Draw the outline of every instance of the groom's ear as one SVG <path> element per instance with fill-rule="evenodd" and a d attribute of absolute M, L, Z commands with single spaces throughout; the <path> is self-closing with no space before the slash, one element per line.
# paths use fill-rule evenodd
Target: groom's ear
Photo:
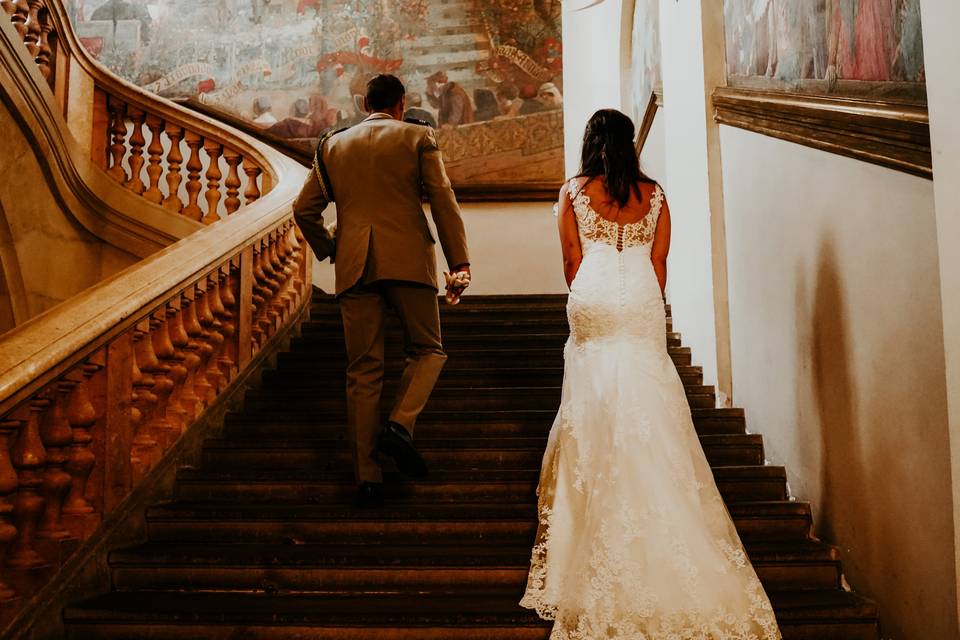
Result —
<path fill-rule="evenodd" d="M 370 112 L 367 102 L 367 97 L 363 96 L 360 101 L 361 105 L 361 108 L 363 112 L 369 114 Z"/>

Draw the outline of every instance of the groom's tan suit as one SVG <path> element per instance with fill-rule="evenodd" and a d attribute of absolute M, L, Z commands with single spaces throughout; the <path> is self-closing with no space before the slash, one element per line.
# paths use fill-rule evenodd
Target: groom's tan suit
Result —
<path fill-rule="evenodd" d="M 465 232 L 459 208 L 449 182 L 432 128 L 403 122 L 378 112 L 360 123 L 327 139 L 320 150 L 337 209 L 337 229 L 335 239 L 323 224 L 322 212 L 329 202 L 316 167 L 308 178 L 294 206 L 295 219 L 318 258 L 335 257 L 336 291 L 343 319 L 347 354 L 347 394 L 348 422 L 355 445 L 355 462 L 358 482 L 380 482 L 381 470 L 373 456 L 381 427 L 379 403 L 382 388 L 384 355 L 384 324 L 387 306 L 394 307 L 400 318 L 404 333 L 407 362 L 390 419 L 411 431 L 430 394 L 446 358 L 441 346 L 434 241 L 421 202 L 421 194 L 426 193 L 447 265 L 452 269 L 469 263 Z"/>

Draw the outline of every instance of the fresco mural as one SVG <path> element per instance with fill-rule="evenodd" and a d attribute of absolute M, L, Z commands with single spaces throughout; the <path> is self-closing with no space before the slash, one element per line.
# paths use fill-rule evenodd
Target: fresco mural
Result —
<path fill-rule="evenodd" d="M 785 90 L 855 97 L 890 97 L 925 102 L 926 96 L 919 0 L 724 0 L 728 79 L 730 86 Z"/>
<path fill-rule="evenodd" d="M 407 85 L 409 114 L 436 127 L 454 186 L 509 185 L 516 187 L 560 183 L 563 178 L 562 65 L 560 0 L 66 0 L 78 34 L 89 51 L 114 72 L 149 90 L 172 99 L 195 98 L 235 113 L 276 135 L 308 143 L 330 128 L 348 126 L 363 119 L 359 99 L 370 76 L 385 72 L 397 74 Z"/>
<path fill-rule="evenodd" d="M 631 42 L 632 68 L 632 97 L 631 101 L 633 109 L 632 117 L 637 124 L 642 120 L 652 92 L 660 88 L 662 83 L 660 34 L 659 29 L 659 0 L 635 0 Z"/>

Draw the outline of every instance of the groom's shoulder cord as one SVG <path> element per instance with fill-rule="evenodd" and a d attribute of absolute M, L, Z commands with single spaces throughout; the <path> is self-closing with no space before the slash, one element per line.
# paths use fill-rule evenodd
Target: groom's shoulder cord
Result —
<path fill-rule="evenodd" d="M 323 196 L 327 202 L 335 202 L 332 185 L 325 167 L 322 156 L 322 150 L 326 141 L 337 134 L 347 130 L 349 127 L 328 131 L 322 135 L 318 143 L 312 168 L 314 174 L 318 181 Z"/>

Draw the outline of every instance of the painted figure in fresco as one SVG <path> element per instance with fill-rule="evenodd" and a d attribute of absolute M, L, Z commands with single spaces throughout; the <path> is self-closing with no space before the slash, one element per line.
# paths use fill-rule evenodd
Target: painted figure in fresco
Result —
<path fill-rule="evenodd" d="M 892 79 L 893 50 L 891 39 L 894 33 L 893 5 L 889 0 L 833 0 L 833 10 L 831 14 L 831 66 L 837 78 L 855 80 L 883 81 Z"/>
<path fill-rule="evenodd" d="M 496 96 L 492 90 L 482 88 L 478 88 L 473 91 L 474 102 L 476 109 L 474 118 L 476 122 L 480 122 L 494 119 L 499 113 L 499 109 Z"/>
<path fill-rule="evenodd" d="M 255 98 L 253 105 L 254 124 L 265 128 L 276 124 L 278 121 L 272 112 L 272 104 L 269 98 L 265 96 Z"/>
<path fill-rule="evenodd" d="M 855 27 L 856 33 L 855 45 L 856 51 L 856 79 L 880 81 L 890 80 L 892 76 L 892 64 L 894 59 L 892 37 L 894 33 L 894 23 L 892 0 L 860 0 Z"/>
<path fill-rule="evenodd" d="M 522 101 L 519 97 L 519 89 L 512 83 L 505 82 L 499 85 L 495 91 L 501 117 L 514 117 L 519 115 L 519 111 L 522 105 Z"/>
<path fill-rule="evenodd" d="M 439 110 L 438 119 L 440 127 L 455 127 L 459 125 L 474 122 L 475 109 L 467 93 L 459 84 L 450 81 L 446 73 L 439 70 L 427 78 L 427 97 L 431 104 Z"/>
<path fill-rule="evenodd" d="M 554 83 L 548 82 L 540 86 L 537 96 L 537 100 L 543 105 L 545 110 L 561 109 L 563 102 L 562 94 Z"/>
<path fill-rule="evenodd" d="M 423 107 L 423 100 L 421 94 L 416 92 L 409 92 L 406 97 L 407 110 L 404 113 L 404 119 L 410 119 L 419 120 L 425 122 L 430 126 L 435 129 L 437 128 L 437 121 L 433 114 L 428 110 Z"/>
<path fill-rule="evenodd" d="M 802 75 L 803 78 L 823 79 L 826 77 L 828 57 L 827 0 L 812 0 L 805 11 L 804 35 L 803 42 L 805 65 Z"/>
<path fill-rule="evenodd" d="M 783 80 L 796 80 L 800 78 L 806 64 L 804 46 L 804 36 L 803 29 L 805 25 L 802 16 L 804 5 L 794 0 L 771 0 L 771 14 L 773 22 L 775 50 L 775 64 L 774 77 Z"/>
<path fill-rule="evenodd" d="M 774 23 L 773 0 L 752 0 L 746 15 L 748 27 L 754 34 L 753 43 L 748 70 L 749 75 L 772 77 L 775 73 L 777 62 L 776 28 Z"/>
<path fill-rule="evenodd" d="M 543 103 L 537 99 L 537 87 L 528 84 L 520 87 L 519 94 L 522 103 L 518 111 L 519 115 L 527 115 L 544 111 L 545 107 Z"/>
<path fill-rule="evenodd" d="M 911 82 L 923 82 L 924 63 L 920 8 L 918 0 L 898 0 L 897 16 L 899 21 L 899 40 L 897 46 L 894 67 L 895 76 L 899 79 Z"/>
<path fill-rule="evenodd" d="M 267 128 L 267 133 L 284 138 L 307 138 L 316 137 L 314 133 L 314 124 L 309 120 L 310 112 L 310 106 L 307 100 L 302 98 L 296 100 L 292 106 L 290 116 Z"/>

